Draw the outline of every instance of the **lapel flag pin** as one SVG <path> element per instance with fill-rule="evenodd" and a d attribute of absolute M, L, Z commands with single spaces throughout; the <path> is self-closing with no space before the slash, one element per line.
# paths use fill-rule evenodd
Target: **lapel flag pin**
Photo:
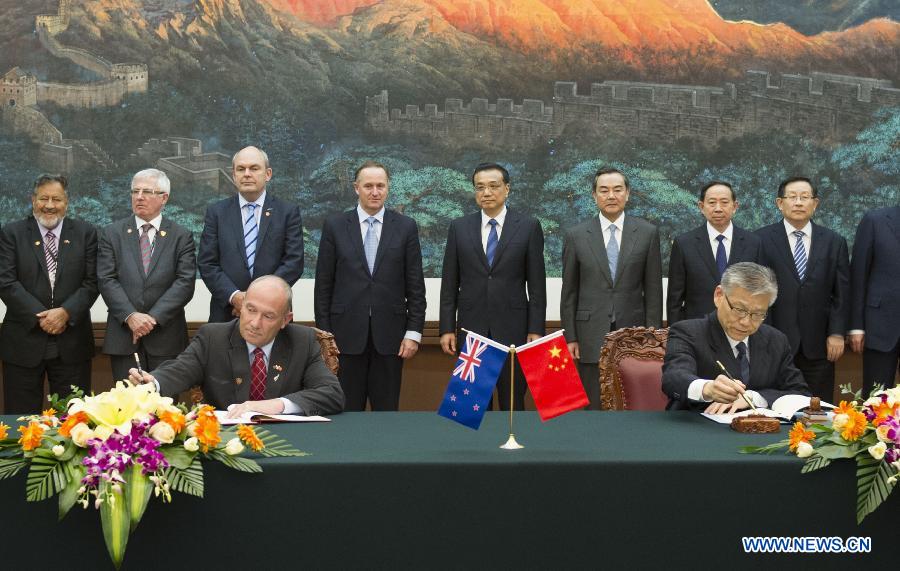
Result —
<path fill-rule="evenodd" d="M 128 228 L 127 231 L 127 233 L 130 233 L 128 234 L 132 233 L 132 229 L 130 228 Z"/>
<path fill-rule="evenodd" d="M 39 241 L 35 241 L 35 246 L 40 246 L 41 244 L 41 242 Z"/>
<path fill-rule="evenodd" d="M 160 233 L 160 236 L 165 237 L 166 235 L 166 231 L 162 230 L 158 233 Z"/>

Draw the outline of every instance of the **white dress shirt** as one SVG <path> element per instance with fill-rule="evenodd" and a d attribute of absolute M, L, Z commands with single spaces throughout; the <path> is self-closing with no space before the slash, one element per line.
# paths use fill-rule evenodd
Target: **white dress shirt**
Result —
<path fill-rule="evenodd" d="M 599 214 L 604 242 L 604 247 L 608 246 L 611 234 L 610 229 L 611 226 L 616 226 L 616 239 L 620 248 L 621 248 L 622 233 L 624 226 L 625 213 L 623 211 L 615 221 L 611 221 L 601 214 Z"/>
<path fill-rule="evenodd" d="M 797 229 L 786 220 L 783 220 L 792 256 L 796 250 L 797 237 L 792 234 L 799 229 Z M 804 234 L 802 240 L 808 261 L 811 245 L 812 224 L 808 221 L 804 227 L 800 229 Z"/>
<path fill-rule="evenodd" d="M 42 242 L 46 244 L 46 235 L 51 232 L 54 235 L 57 248 L 57 263 L 61 246 L 61 231 L 64 221 L 62 218 L 55 228 L 51 229 L 46 228 L 38 221 L 38 227 L 42 238 Z M 54 270 L 53 272 L 48 274 L 52 292 L 55 287 L 56 271 Z M 37 222 L 37 217 L 34 218 Z"/>
<path fill-rule="evenodd" d="M 143 225 L 149 223 L 152 227 L 148 230 L 149 234 L 149 239 L 152 247 L 154 245 L 156 237 L 160 227 L 162 218 L 162 214 L 161 213 L 154 218 L 148 221 L 136 216 L 135 217 L 135 222 L 139 237 L 143 235 Z"/>
<path fill-rule="evenodd" d="M 262 213 L 262 207 L 263 207 L 266 195 L 266 190 L 264 189 L 258 198 L 254 201 L 252 203 L 257 205 L 254 211 L 254 215 L 257 226 L 259 229 Z M 249 214 L 249 209 L 245 207 L 252 202 L 247 200 L 240 194 L 238 194 L 240 213 L 241 225 L 241 230 L 243 234 L 243 225 Z M 229 297 L 229 303 L 231 303 L 235 294 L 240 293 L 240 290 L 235 290 Z M 257 248 L 259 243 L 257 242 Z"/>
<path fill-rule="evenodd" d="M 483 250 L 486 254 L 487 250 L 487 242 L 491 227 L 490 222 L 491 219 L 482 209 L 481 214 L 481 234 Z M 496 229 L 497 231 L 498 243 L 501 236 L 503 227 L 508 209 L 504 204 L 503 210 L 493 219 L 497 221 Z"/>
<path fill-rule="evenodd" d="M 726 254 L 726 260 L 731 260 L 730 252 L 733 239 L 733 232 L 734 228 L 732 223 L 730 221 L 727 228 L 722 232 L 720 232 L 713 227 L 708 221 L 706 225 L 713 257 L 715 260 L 719 242 L 717 238 L 720 234 L 725 236 L 725 238 L 722 242 L 724 246 Z"/>
<path fill-rule="evenodd" d="M 711 402 L 703 397 L 703 388 L 707 384 L 714 381 L 710 379 L 695 379 L 689 386 L 687 395 L 690 400 L 700 402 Z M 753 403 L 757 407 L 764 408 L 768 406 L 768 401 L 755 391 L 747 389 L 745 394 Z M 746 347 L 746 358 L 750 361 L 749 344 L 749 337 L 741 340 L 733 340 L 726 333 L 726 337 L 732 349 L 733 354 L 737 359 L 738 353 L 737 346 L 740 342 L 744 342 Z M 749 384 L 749 379 L 738 379 L 746 386 Z"/>

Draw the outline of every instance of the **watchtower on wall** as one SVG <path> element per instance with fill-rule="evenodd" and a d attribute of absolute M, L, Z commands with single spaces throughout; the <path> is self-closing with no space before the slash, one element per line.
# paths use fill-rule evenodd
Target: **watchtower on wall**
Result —
<path fill-rule="evenodd" d="M 18 67 L 14 67 L 0 78 L 0 102 L 4 106 L 14 107 L 17 106 L 26 106 L 30 107 L 36 105 L 36 89 L 37 79 L 32 75 L 25 73 Z"/>

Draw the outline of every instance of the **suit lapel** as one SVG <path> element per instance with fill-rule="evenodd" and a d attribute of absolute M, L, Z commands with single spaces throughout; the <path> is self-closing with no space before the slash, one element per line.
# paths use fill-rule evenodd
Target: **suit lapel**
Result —
<path fill-rule="evenodd" d="M 805 273 L 805 279 L 810 276 L 816 263 L 825 256 L 827 244 L 823 242 L 824 238 L 821 227 L 817 226 L 815 223 L 811 223 L 810 248 L 808 255 L 807 267 Z"/>
<path fill-rule="evenodd" d="M 77 239 L 75 235 L 74 226 L 71 221 L 64 221 L 58 245 L 58 254 L 56 276 L 56 285 L 59 285 L 61 276 L 65 275 L 64 272 L 69 262 L 68 258 Z"/>
<path fill-rule="evenodd" d="M 481 230 L 481 211 L 471 216 L 466 225 L 466 233 L 476 256 L 481 262 L 486 272 L 490 272 L 491 268 L 488 264 L 485 252 L 482 245 Z"/>
<path fill-rule="evenodd" d="M 231 240 L 222 240 L 223 244 L 231 241 L 234 245 L 245 268 L 249 272 L 249 267 L 247 263 L 246 250 L 243 235 L 243 212 L 237 195 L 235 195 L 226 206 L 223 216 L 223 227 L 220 227 L 220 232 L 224 233 L 228 232 L 232 233 Z M 257 248 L 259 246 L 261 234 L 258 234 L 257 243 Z M 250 279 L 254 278 L 251 274 Z"/>
<path fill-rule="evenodd" d="M 140 230 L 136 228 L 136 224 L 133 217 L 129 217 L 120 229 L 125 248 L 130 254 L 134 260 L 135 266 L 143 279 L 147 279 L 144 274 L 141 254 L 140 249 Z"/>
<path fill-rule="evenodd" d="M 611 286 L 613 285 L 613 279 L 609 269 L 609 260 L 606 252 L 601 223 L 598 216 L 594 216 L 591 223 L 587 228 L 587 232 L 589 236 L 588 243 L 590 248 L 596 259 L 601 271 Z"/>
<path fill-rule="evenodd" d="M 793 257 L 793 251 L 782 221 L 769 232 L 769 237 L 779 255 L 783 257 L 786 265 L 791 268 L 793 277 L 799 282 L 799 276 L 797 272 Z"/>
<path fill-rule="evenodd" d="M 497 252 L 495 252 L 494 267 L 498 265 L 500 259 L 507 246 L 521 227 L 521 218 L 508 209 L 498 244 Z"/>
<path fill-rule="evenodd" d="M 49 289 L 49 275 L 46 263 L 45 253 L 43 244 L 43 240 L 37 223 L 32 216 L 28 225 L 29 229 L 29 241 L 33 246 L 33 250 L 39 266 L 43 271 Z"/>
<path fill-rule="evenodd" d="M 150 277 L 163 253 L 166 249 L 170 247 L 171 239 L 170 235 L 172 224 L 170 220 L 164 217 L 161 221 L 159 230 L 156 234 L 153 245 L 150 263 L 146 277 Z"/>
<path fill-rule="evenodd" d="M 750 382 L 746 384 L 747 388 L 761 387 L 765 386 L 767 373 L 763 365 L 768 354 L 768 340 L 758 331 L 749 337 L 748 343 L 750 366 Z"/>
<path fill-rule="evenodd" d="M 895 207 L 888 210 L 885 216 L 898 242 L 900 242 L 900 207 Z"/>
<path fill-rule="evenodd" d="M 385 210 L 382 227 L 375 260 L 373 274 L 377 272 L 387 249 L 391 247 L 391 243 L 396 239 L 397 233 L 396 215 L 393 211 Z"/>
<path fill-rule="evenodd" d="M 711 350 L 713 355 L 717 356 L 726 367 L 729 373 L 736 378 L 740 376 L 740 367 L 729 342 L 719 321 L 715 312 L 714 312 L 707 317 L 710 333 L 709 338 Z M 752 377 L 752 366 L 751 368 L 751 379 Z"/>
<path fill-rule="evenodd" d="M 616 283 L 621 278 L 628 258 L 632 251 L 636 240 L 638 227 L 634 222 L 632 218 L 626 215 L 624 220 L 623 227 L 621 234 L 622 238 L 620 242 L 620 250 L 616 270 Z"/>
<path fill-rule="evenodd" d="M 715 260 L 713 256 L 707 231 L 705 224 L 695 231 L 694 237 L 695 246 L 699 257 L 704 263 L 717 284 L 719 280 L 718 271 Z M 735 253 L 733 248 L 732 255 Z"/>
<path fill-rule="evenodd" d="M 363 267 L 368 271 L 368 262 L 365 255 L 364 242 L 363 244 L 362 233 L 357 210 L 347 211 L 346 224 L 346 229 L 348 233 L 348 237 L 361 262 Z"/>
<path fill-rule="evenodd" d="M 278 397 L 285 392 L 281 390 L 287 381 L 283 376 L 285 373 L 285 367 L 291 362 L 292 352 L 292 346 L 285 330 L 281 330 L 276 337 L 270 355 L 265 394 L 265 399 L 272 399 Z"/>
<path fill-rule="evenodd" d="M 258 251 L 264 241 L 267 232 L 269 228 L 272 215 L 275 211 L 274 206 L 274 198 L 267 191 L 267 194 L 262 207 L 262 211 L 260 216 L 258 237 L 257 242 L 257 249 Z"/>
<path fill-rule="evenodd" d="M 233 321 L 232 330 L 230 337 L 230 344 L 229 357 L 231 366 L 232 378 L 225 380 L 233 383 L 235 397 L 234 402 L 241 403 L 249 400 L 249 396 L 252 379 L 250 369 L 249 354 L 246 343 L 240 335 L 240 331 L 238 326 L 239 320 Z"/>

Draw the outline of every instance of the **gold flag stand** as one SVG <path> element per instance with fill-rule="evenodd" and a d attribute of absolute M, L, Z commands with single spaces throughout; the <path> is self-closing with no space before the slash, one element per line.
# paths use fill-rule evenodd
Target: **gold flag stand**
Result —
<path fill-rule="evenodd" d="M 516 364 L 515 359 L 515 355 L 516 349 L 515 345 L 510 345 L 509 355 L 511 360 L 510 365 L 510 396 L 509 419 L 509 436 L 507 441 L 498 447 L 502 449 L 511 450 L 521 449 L 525 447 L 517 442 L 513 430 L 514 400 L 515 389 L 514 384 L 514 373 Z"/>

